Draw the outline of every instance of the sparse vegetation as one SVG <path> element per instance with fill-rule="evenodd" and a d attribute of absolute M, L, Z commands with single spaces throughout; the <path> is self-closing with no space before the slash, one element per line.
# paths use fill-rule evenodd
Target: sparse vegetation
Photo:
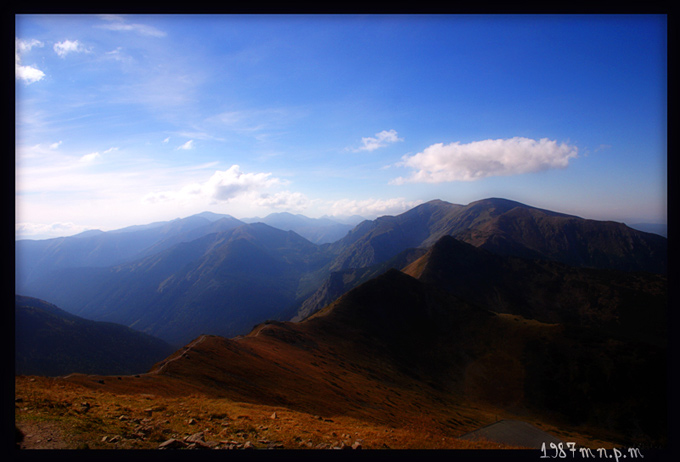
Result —
<path fill-rule="evenodd" d="M 15 381 L 16 389 L 15 410 L 16 424 L 24 433 L 23 448 L 100 449 L 157 449 L 163 442 L 173 439 L 181 441 L 202 432 L 205 446 L 218 449 L 241 449 L 248 440 L 257 449 L 312 449 L 359 445 L 364 449 L 512 449 L 495 443 L 460 440 L 440 429 L 417 426 L 405 421 L 402 426 L 376 424 L 345 416 L 322 417 L 285 408 L 235 402 L 225 398 L 220 399 L 198 394 L 178 397 L 144 394 L 123 394 L 89 390 L 57 378 L 18 376 Z M 188 443 L 183 448 L 204 446 Z"/>

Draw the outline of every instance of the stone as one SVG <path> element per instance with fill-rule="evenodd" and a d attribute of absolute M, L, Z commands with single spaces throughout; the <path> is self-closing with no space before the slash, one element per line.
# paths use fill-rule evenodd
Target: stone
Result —
<path fill-rule="evenodd" d="M 188 446 L 183 441 L 172 438 L 172 439 L 167 440 L 159 445 L 158 449 L 171 449 L 182 448 Z"/>
<path fill-rule="evenodd" d="M 193 443 L 205 442 L 205 440 L 204 436 L 205 436 L 204 432 L 198 432 L 184 438 L 185 443 L 186 442 Z"/>

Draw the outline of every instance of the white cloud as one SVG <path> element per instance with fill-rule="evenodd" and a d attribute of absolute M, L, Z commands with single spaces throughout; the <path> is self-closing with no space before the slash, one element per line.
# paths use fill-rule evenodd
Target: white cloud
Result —
<path fill-rule="evenodd" d="M 393 184 L 414 183 L 436 183 L 456 181 L 473 181 L 487 177 L 515 175 L 567 167 L 570 160 L 577 157 L 579 151 L 576 147 L 543 138 L 539 140 L 517 137 L 509 139 L 484 140 L 463 144 L 457 142 L 446 145 L 442 143 L 431 145 L 423 151 L 412 156 L 404 156 L 398 165 L 407 167 L 415 170 L 409 178 L 400 177 L 392 181 Z"/>
<path fill-rule="evenodd" d="M 80 162 L 82 162 L 89 163 L 101 158 L 103 154 L 108 154 L 112 152 L 116 151 L 119 149 L 116 147 L 112 147 L 100 153 L 98 152 L 93 152 L 89 154 L 84 155 L 80 158 Z"/>
<path fill-rule="evenodd" d="M 15 77 L 28 83 L 36 82 L 44 78 L 45 74 L 38 69 L 30 66 L 24 66 L 17 64 L 15 66 Z"/>
<path fill-rule="evenodd" d="M 34 47 L 43 47 L 44 45 L 42 42 L 36 39 L 26 40 L 15 38 L 15 53 L 22 53 L 30 51 Z"/>
<path fill-rule="evenodd" d="M 245 193 L 267 189 L 273 186 L 284 184 L 281 180 L 271 177 L 271 173 L 243 173 L 238 165 L 234 165 L 226 171 L 216 171 L 206 184 L 207 191 L 211 198 L 218 201 L 227 201 Z"/>
<path fill-rule="evenodd" d="M 42 47 L 43 43 L 35 39 L 29 40 L 22 40 L 17 38 L 15 41 L 15 78 L 22 80 L 28 84 L 36 82 L 43 79 L 45 76 L 44 72 L 35 67 L 23 65 L 21 63 L 21 54 L 28 52 L 34 47 Z"/>
<path fill-rule="evenodd" d="M 404 198 L 380 199 L 371 199 L 359 200 L 343 199 L 331 203 L 329 209 L 330 214 L 336 216 L 344 216 L 359 215 L 368 218 L 372 218 L 385 215 L 394 215 L 402 213 L 422 203 L 422 201 L 411 201 Z"/>
<path fill-rule="evenodd" d="M 59 142 L 52 143 L 49 147 L 50 149 L 55 150 L 59 148 L 62 143 L 62 141 L 57 141 Z"/>
<path fill-rule="evenodd" d="M 399 141 L 403 141 L 403 139 L 399 138 L 396 131 L 392 129 L 393 130 L 384 130 L 376 134 L 375 137 L 362 137 L 362 146 L 353 150 L 356 152 L 361 151 L 372 151 L 386 146 L 391 143 L 394 143 Z"/>
<path fill-rule="evenodd" d="M 177 148 L 179 150 L 190 150 L 194 148 L 193 143 L 195 142 L 192 140 L 190 140 L 185 143 Z"/>
<path fill-rule="evenodd" d="M 216 202 L 226 202 L 247 196 L 252 200 L 259 200 L 275 202 L 277 196 L 269 196 L 265 191 L 275 186 L 285 185 L 284 181 L 271 176 L 271 173 L 243 173 L 238 165 L 232 165 L 228 170 L 216 171 L 207 181 L 188 184 L 175 191 L 166 191 L 149 194 L 142 200 L 153 203 L 172 201 L 186 203 L 198 200 Z M 278 200 L 282 200 L 283 196 L 278 196 Z"/>
<path fill-rule="evenodd" d="M 81 162 L 85 162 L 87 163 L 92 162 L 101 157 L 101 154 L 98 152 L 94 152 L 86 155 L 83 155 L 80 159 Z"/>
<path fill-rule="evenodd" d="M 67 54 L 74 53 L 80 53 L 89 51 L 77 40 L 73 41 L 69 40 L 63 40 L 65 41 L 55 43 L 53 47 L 54 51 L 61 57 L 65 57 Z"/>

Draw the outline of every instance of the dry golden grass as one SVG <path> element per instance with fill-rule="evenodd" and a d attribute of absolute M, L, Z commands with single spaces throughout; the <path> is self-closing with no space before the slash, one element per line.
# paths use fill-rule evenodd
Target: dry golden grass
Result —
<path fill-rule="evenodd" d="M 365 449 L 509 449 L 496 443 L 460 440 L 456 437 L 501 419 L 524 420 L 566 441 L 589 447 L 612 447 L 583 433 L 553 426 L 513 405 L 521 387 L 512 385 L 521 382 L 521 368 L 507 368 L 507 361 L 520 346 L 523 335 L 507 335 L 514 331 L 545 331 L 549 326 L 508 315 L 496 318 L 497 323 L 483 327 L 497 330 L 492 337 L 503 342 L 503 349 L 480 343 L 478 367 L 469 367 L 464 377 L 466 399 L 405 376 L 375 355 L 361 355 L 352 350 L 357 342 L 337 338 L 322 341 L 301 327 L 270 325 L 257 329 L 248 337 L 232 340 L 211 336 L 202 337 L 154 367 L 150 373 L 133 376 L 92 376 L 77 374 L 64 378 L 16 377 L 16 424 L 27 434 L 24 447 L 114 449 L 154 449 L 164 442 L 172 439 L 183 441 L 188 437 L 202 432 L 203 439 L 196 444 L 219 448 L 241 448 L 247 441 L 257 448 L 311 449 L 350 446 L 358 442 Z M 503 380 L 488 380 L 489 371 L 500 370 L 494 363 L 505 360 Z M 506 385 L 505 396 L 493 387 L 492 383 Z M 504 356 L 485 355 L 485 351 L 506 352 Z"/>
<path fill-rule="evenodd" d="M 406 289 L 383 303 L 372 285 L 361 293 L 343 298 L 300 324 L 266 322 L 244 337 L 233 339 L 204 335 L 153 367 L 149 373 L 132 376 L 93 376 L 78 374 L 62 378 L 16 377 L 16 424 L 27 433 L 25 447 L 37 447 L 153 449 L 169 440 L 184 442 L 189 436 L 200 435 L 194 445 L 219 448 L 241 448 L 248 442 L 257 448 L 307 449 L 359 445 L 366 449 L 508 449 L 496 443 L 461 440 L 457 437 L 501 419 L 523 420 L 558 437 L 588 447 L 612 447 L 587 435 L 587 430 L 559 428 L 547 413 L 530 411 L 523 405 L 525 370 L 519 362 L 525 343 L 533 338 L 559 336 L 559 327 L 509 315 L 492 316 L 462 307 L 434 316 L 448 323 L 446 332 L 432 333 L 433 325 L 412 318 L 409 309 L 427 299 L 416 281 L 396 273 L 387 277 L 388 293 L 405 285 Z M 386 314 L 367 324 L 362 316 L 365 304 Z M 466 362 L 454 359 L 464 350 Z M 383 335 L 385 330 L 401 335 Z M 421 322 L 416 330 L 410 324 Z"/>
<path fill-rule="evenodd" d="M 226 398 L 213 398 L 199 394 L 177 397 L 171 397 L 146 393 L 120 394 L 84 388 L 59 378 L 31 377 L 18 376 L 15 381 L 16 389 L 15 422 L 26 435 L 23 446 L 27 448 L 100 449 L 157 449 L 161 443 L 170 439 L 184 440 L 188 436 L 203 432 L 205 444 L 218 449 L 240 448 L 249 440 L 255 448 L 310 449 L 349 446 L 359 442 L 362 449 L 510 449 L 494 442 L 475 442 L 460 440 L 436 428 L 428 428 L 413 422 L 405 422 L 401 425 L 382 425 L 346 416 L 319 416 L 280 407 L 235 402 Z"/>

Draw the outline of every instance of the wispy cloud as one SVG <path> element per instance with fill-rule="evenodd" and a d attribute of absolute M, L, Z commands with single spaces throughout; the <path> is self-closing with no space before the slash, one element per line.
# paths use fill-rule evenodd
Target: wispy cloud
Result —
<path fill-rule="evenodd" d="M 107 23 L 98 25 L 97 27 L 108 30 L 126 32 L 133 32 L 145 36 L 156 37 L 161 38 L 167 35 L 165 32 L 155 27 L 145 24 L 127 22 L 125 18 L 117 15 L 102 15 L 101 18 L 107 21 Z"/>
<path fill-rule="evenodd" d="M 30 51 L 33 47 L 43 47 L 44 43 L 36 39 L 24 40 L 16 38 L 15 41 L 15 53 L 22 53 Z"/>
<path fill-rule="evenodd" d="M 446 145 L 440 143 L 429 146 L 423 151 L 412 156 L 404 156 L 397 165 L 407 167 L 416 170 L 407 178 L 400 177 L 392 181 L 392 184 L 415 183 L 436 183 L 458 181 L 473 181 L 488 177 L 515 175 L 567 167 L 570 161 L 578 156 L 578 149 L 565 143 L 560 144 L 546 138 L 537 140 L 520 137 L 507 139 L 485 140 L 462 144 L 457 142 Z"/>
<path fill-rule="evenodd" d="M 373 137 L 363 137 L 361 146 L 352 150 L 356 152 L 363 151 L 373 151 L 380 148 L 385 147 L 389 144 L 401 141 L 404 139 L 398 137 L 398 133 L 392 129 L 390 130 L 384 130 L 378 133 Z"/>
<path fill-rule="evenodd" d="M 259 141 L 264 141 L 279 134 L 305 115 L 304 110 L 292 107 L 273 107 L 269 108 L 255 108 L 238 110 L 226 111 L 221 112 L 206 118 L 205 123 L 213 131 L 219 133 L 230 132 L 245 136 L 249 136 Z"/>
<path fill-rule="evenodd" d="M 190 140 L 188 141 L 177 148 L 179 150 L 190 150 L 194 148 L 194 140 Z"/>
<path fill-rule="evenodd" d="M 19 79 L 29 84 L 42 80 L 45 76 L 44 72 L 34 66 L 22 65 L 21 60 L 22 60 L 21 55 L 28 52 L 35 47 L 44 47 L 43 43 L 35 39 L 27 40 L 23 40 L 16 38 L 15 41 L 15 78 Z"/>
<path fill-rule="evenodd" d="M 80 160 L 82 162 L 89 163 L 101 158 L 101 154 L 98 152 L 92 152 L 94 153 L 87 154 L 81 157 Z"/>
<path fill-rule="evenodd" d="M 116 147 L 112 147 L 102 152 L 101 153 L 97 151 L 98 152 L 93 152 L 89 154 L 83 155 L 80 159 L 81 162 L 89 163 L 101 158 L 104 154 L 108 154 L 112 152 L 116 151 L 119 149 Z"/>

